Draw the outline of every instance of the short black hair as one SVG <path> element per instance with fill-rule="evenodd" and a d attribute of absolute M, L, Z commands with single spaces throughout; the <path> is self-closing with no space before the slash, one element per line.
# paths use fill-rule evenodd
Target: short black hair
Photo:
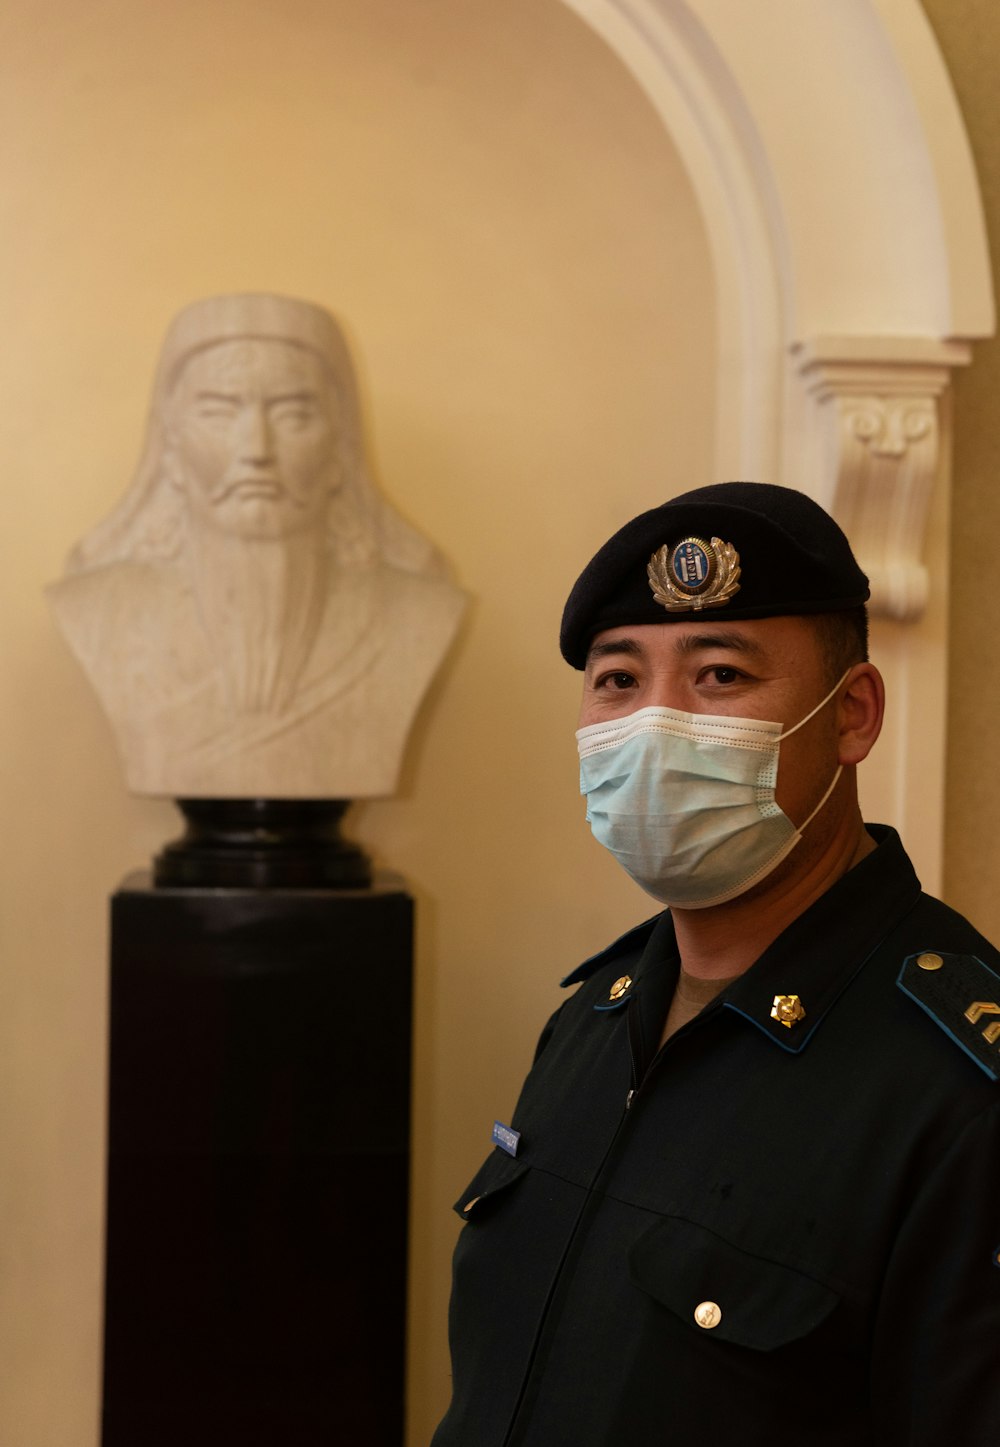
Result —
<path fill-rule="evenodd" d="M 824 663 L 831 687 L 851 666 L 869 660 L 869 630 L 867 605 L 861 604 L 849 609 L 815 615 L 809 621 L 813 623 L 824 658 Z"/>

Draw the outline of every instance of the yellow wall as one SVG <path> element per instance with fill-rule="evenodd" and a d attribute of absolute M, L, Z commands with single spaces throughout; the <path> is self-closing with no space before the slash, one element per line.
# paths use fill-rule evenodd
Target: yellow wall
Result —
<path fill-rule="evenodd" d="M 1000 727 L 1000 672 L 997 667 L 1000 601 L 1000 337 L 975 347 L 973 366 L 956 378 L 953 414 L 954 444 L 951 537 L 951 595 L 945 897 L 994 941 L 1000 940 L 1000 775 L 995 749 Z M 1000 38 L 1000 13 L 986 0 L 923 0 L 949 69 L 970 137 L 982 194 L 993 259 L 994 290 L 1000 297 L 1000 113 L 996 101 L 996 56 Z"/>
<path fill-rule="evenodd" d="M 126 795 L 105 721 L 47 614 L 41 593 L 74 541 L 120 496 L 135 463 L 156 352 L 170 315 L 193 297 L 233 289 L 273 289 L 323 302 L 344 319 L 359 362 L 376 473 L 395 503 L 439 542 L 475 599 L 462 637 L 419 722 L 399 799 L 355 809 L 352 832 L 410 880 L 419 902 L 410 1438 L 422 1445 L 448 1394 L 444 1331 L 454 1200 L 486 1148 L 493 1117 L 507 1115 L 538 1029 L 559 995 L 554 982 L 581 957 L 651 908 L 588 839 L 575 789 L 575 679 L 554 646 L 562 600 L 580 565 L 619 521 L 708 474 L 714 369 L 711 277 L 691 194 L 663 128 L 610 52 L 557 0 L 167 0 L 9 0 L 0 34 L 3 97 L 2 446 L 7 478 L 2 570 L 4 819 L 0 1052 L 0 1361 L 0 1441 L 13 1447 L 94 1447 L 98 1408 L 107 894 L 178 829 L 173 806 Z"/>

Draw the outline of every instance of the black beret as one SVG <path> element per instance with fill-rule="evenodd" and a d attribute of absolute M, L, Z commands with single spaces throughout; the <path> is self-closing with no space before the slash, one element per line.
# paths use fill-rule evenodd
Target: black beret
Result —
<path fill-rule="evenodd" d="M 631 520 L 605 543 L 580 575 L 569 596 L 563 616 L 559 647 L 568 663 L 582 670 L 591 640 L 600 630 L 627 624 L 684 622 L 706 611 L 709 617 L 740 619 L 845 611 L 864 603 L 869 597 L 868 579 L 857 564 L 844 532 L 819 504 L 798 490 L 752 482 L 728 482 L 691 490 Z"/>

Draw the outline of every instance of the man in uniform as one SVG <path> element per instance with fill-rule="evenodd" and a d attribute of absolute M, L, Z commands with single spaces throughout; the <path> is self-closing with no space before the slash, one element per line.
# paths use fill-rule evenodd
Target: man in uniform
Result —
<path fill-rule="evenodd" d="M 997 1447 L 1000 1430 L 1000 956 L 961 916 L 924 894 L 894 830 L 861 822 L 855 774 L 880 733 L 883 683 L 867 657 L 866 582 L 838 525 L 803 493 L 753 483 L 730 483 L 694 490 L 632 520 L 597 553 L 572 590 L 563 618 L 561 652 L 585 677 L 578 743 L 589 821 L 596 836 L 665 910 L 583 964 L 562 983 L 579 987 L 549 1022 L 510 1126 L 496 1127 L 494 1150 L 462 1196 L 451 1317 L 454 1395 L 433 1447 L 668 1447 L 737 1442 L 743 1447 Z"/>

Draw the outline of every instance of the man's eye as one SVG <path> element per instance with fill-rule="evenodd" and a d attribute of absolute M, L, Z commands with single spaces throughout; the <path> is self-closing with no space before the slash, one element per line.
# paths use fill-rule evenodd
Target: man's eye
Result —
<path fill-rule="evenodd" d="M 597 687 L 620 691 L 636 687 L 636 681 L 633 675 L 625 671 L 615 671 L 604 675 L 597 681 Z"/>
<path fill-rule="evenodd" d="M 731 685 L 741 680 L 745 676 L 735 667 L 724 665 L 718 665 L 705 670 L 709 682 L 722 686 Z"/>

